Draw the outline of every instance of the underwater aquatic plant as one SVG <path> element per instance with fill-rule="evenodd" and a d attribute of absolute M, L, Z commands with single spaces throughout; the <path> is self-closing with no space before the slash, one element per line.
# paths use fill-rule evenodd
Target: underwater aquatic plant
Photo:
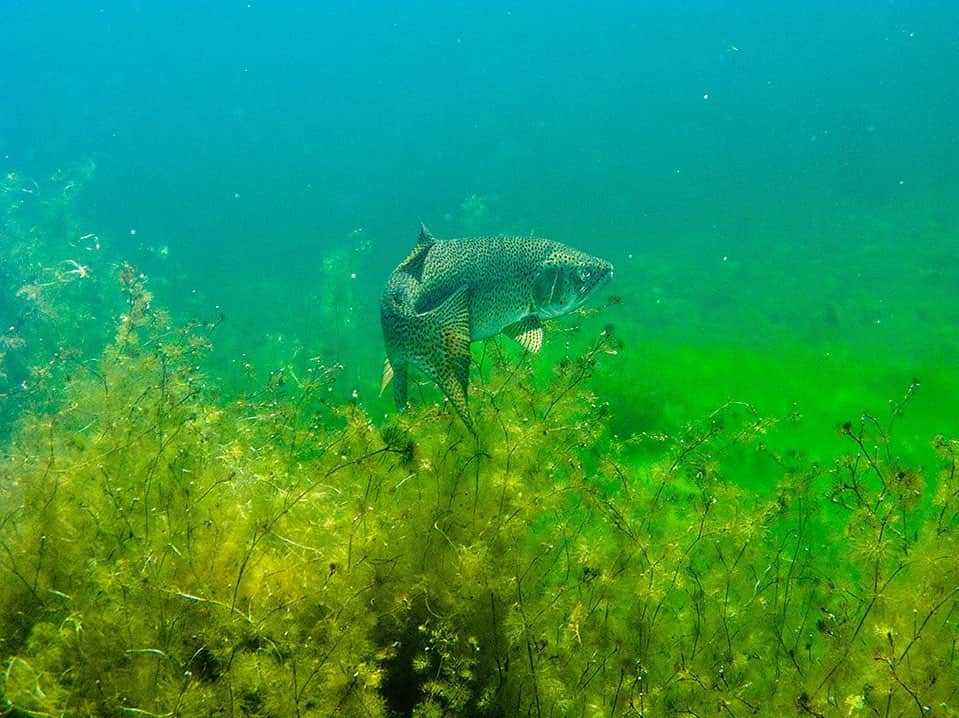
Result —
<path fill-rule="evenodd" d="M 15 416 L 27 404 L 39 405 L 46 398 L 34 391 L 37 371 L 54 372 L 96 355 L 102 347 L 107 326 L 102 320 L 112 300 L 113 284 L 100 282 L 102 260 L 99 237 L 86 231 L 76 201 L 79 192 L 96 170 L 91 162 L 57 172 L 42 182 L 28 180 L 13 172 L 0 176 L 0 322 L 6 341 L 0 343 L 0 395 L 5 399 L 0 405 L 0 436 L 6 435 Z"/>
<path fill-rule="evenodd" d="M 959 600 L 957 440 L 937 437 L 938 476 L 901 462 L 894 431 L 918 385 L 882 421 L 867 413 L 841 430 L 848 449 L 827 465 L 775 448 L 770 438 L 799 415 L 776 421 L 748 403 L 729 401 L 672 434 L 612 435 L 608 403 L 591 390 L 593 373 L 629 358 L 613 330 L 585 322 L 575 335 L 555 328 L 557 359 L 547 373 L 493 341 L 478 359 L 471 397 L 478 440 L 442 408 L 426 404 L 377 426 L 357 403 L 329 399 L 339 368 L 314 360 L 304 369 L 284 367 L 232 402 L 218 400 L 215 381 L 199 368 L 216 337 L 217 321 L 176 324 L 154 301 L 144 275 L 126 263 L 115 272 L 122 289 L 112 338 L 95 361 L 75 364 L 69 374 L 36 374 L 38 384 L 56 383 L 50 400 L 21 413 L 0 461 L 0 705 L 10 715 L 517 715 L 584 715 L 955 714 L 957 662 L 954 623 Z M 776 478 L 765 491 L 746 490 L 746 472 Z"/>

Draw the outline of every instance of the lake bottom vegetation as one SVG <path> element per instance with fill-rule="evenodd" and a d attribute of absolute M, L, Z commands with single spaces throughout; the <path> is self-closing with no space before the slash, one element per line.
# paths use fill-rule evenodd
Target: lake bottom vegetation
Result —
<path fill-rule="evenodd" d="M 629 376 L 629 357 L 614 327 L 585 320 L 578 332 L 553 329 L 551 361 L 532 360 L 501 341 L 487 344 L 471 388 L 476 438 L 429 389 L 406 413 L 375 417 L 359 402 L 339 399 L 336 356 L 284 365 L 226 397 L 208 360 L 221 320 L 174 321 L 153 298 L 146 276 L 122 261 L 85 284 L 80 261 L 36 271 L 30 228 L 7 206 L 7 235 L 23 252 L 6 254 L 0 275 L 33 310 L 23 327 L 10 327 L 0 340 L 5 393 L 0 485 L 0 713 L 9 716 L 837 716 L 959 716 L 959 436 L 928 435 L 926 460 L 903 447 L 896 432 L 925 388 L 917 381 L 889 390 L 899 398 L 822 428 L 839 448 L 825 460 L 787 442 L 793 428 L 806 420 L 799 409 L 776 417 L 747 401 L 727 401 L 669 431 L 624 431 L 592 381 L 599 370 Z M 50 323 L 101 344 L 97 351 L 72 352 Z"/>

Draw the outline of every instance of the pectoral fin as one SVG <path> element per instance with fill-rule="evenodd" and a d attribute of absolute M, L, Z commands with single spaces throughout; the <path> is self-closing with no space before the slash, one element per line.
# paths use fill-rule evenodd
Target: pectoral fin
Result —
<path fill-rule="evenodd" d="M 532 353 L 537 353 L 541 350 L 543 342 L 543 332 L 542 325 L 538 317 L 534 315 L 529 315 L 520 321 L 508 326 L 503 329 L 503 333 L 517 341 L 528 351 Z"/>

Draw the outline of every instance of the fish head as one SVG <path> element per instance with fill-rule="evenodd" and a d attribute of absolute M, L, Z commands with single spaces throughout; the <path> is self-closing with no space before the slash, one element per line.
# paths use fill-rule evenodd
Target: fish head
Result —
<path fill-rule="evenodd" d="M 542 320 L 567 314 L 578 308 L 599 288 L 606 284 L 612 278 L 613 268 L 610 262 L 558 244 L 537 269 L 533 284 L 533 301 L 536 312 Z"/>

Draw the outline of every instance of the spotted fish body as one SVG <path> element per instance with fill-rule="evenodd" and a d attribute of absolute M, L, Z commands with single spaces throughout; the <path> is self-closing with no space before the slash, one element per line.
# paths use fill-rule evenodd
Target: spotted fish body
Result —
<path fill-rule="evenodd" d="M 437 240 L 423 226 L 417 246 L 389 277 L 381 303 L 381 320 L 387 356 L 382 387 L 394 380 L 394 397 L 400 410 L 406 406 L 408 365 L 423 372 L 439 385 L 469 428 L 473 428 L 466 397 L 470 357 L 469 342 L 506 333 L 531 351 L 538 351 L 542 343 L 542 320 L 564 315 L 576 309 L 613 275 L 611 264 L 548 239 L 501 237 Z"/>

